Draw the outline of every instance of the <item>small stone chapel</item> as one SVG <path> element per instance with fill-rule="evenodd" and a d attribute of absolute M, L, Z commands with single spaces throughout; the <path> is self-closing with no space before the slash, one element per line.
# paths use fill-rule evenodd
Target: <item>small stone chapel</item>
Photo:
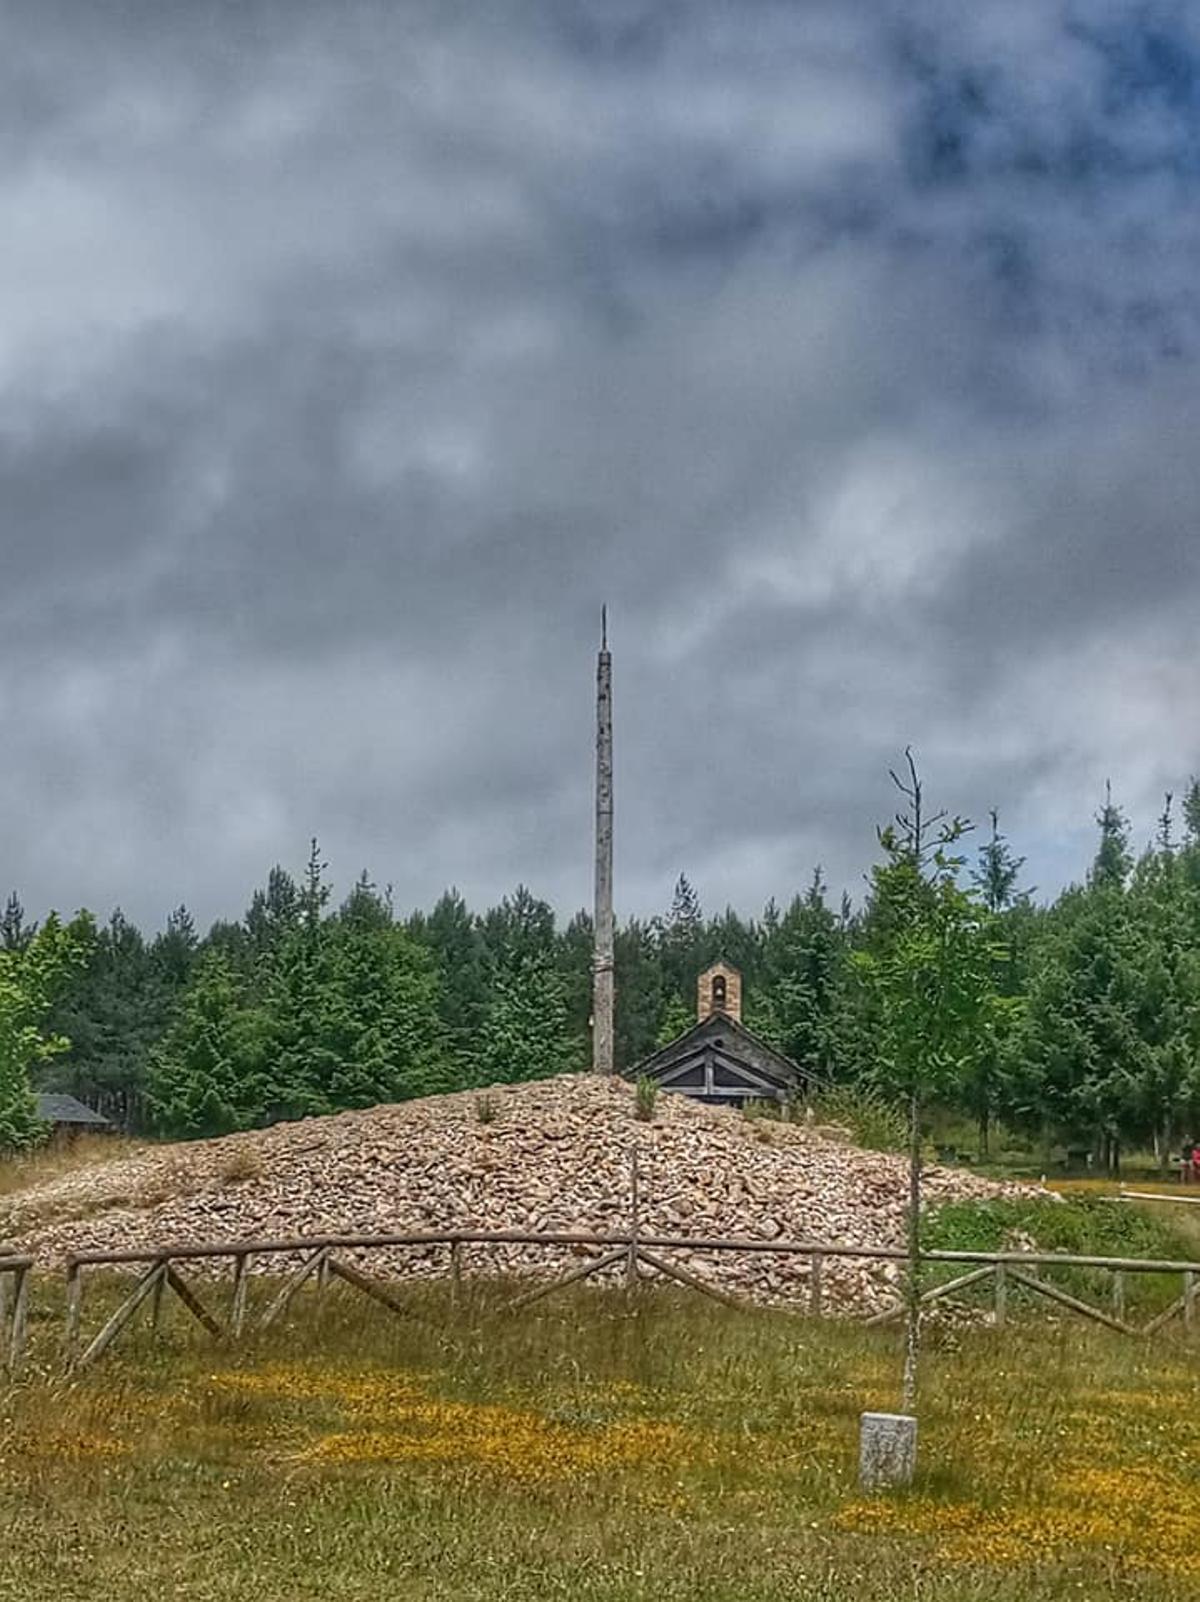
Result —
<path fill-rule="evenodd" d="M 664 1090 L 676 1091 L 711 1104 L 740 1105 L 748 1101 L 785 1100 L 812 1092 L 816 1076 L 760 1039 L 742 1021 L 742 976 L 737 968 L 722 960 L 705 969 L 697 980 L 697 1022 L 670 1043 L 626 1072 L 629 1079 L 651 1078 Z"/>

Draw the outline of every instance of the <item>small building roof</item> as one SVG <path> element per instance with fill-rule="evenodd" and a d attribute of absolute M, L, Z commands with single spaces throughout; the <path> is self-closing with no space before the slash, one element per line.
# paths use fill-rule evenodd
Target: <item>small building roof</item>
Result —
<path fill-rule="evenodd" d="M 68 1094 L 53 1093 L 49 1094 L 36 1094 L 35 1099 L 37 1116 L 44 1121 L 56 1124 L 85 1125 L 93 1127 L 111 1127 L 110 1120 L 87 1106 L 76 1098 Z"/>
<path fill-rule="evenodd" d="M 630 1079 L 645 1076 L 656 1080 L 665 1088 L 675 1088 L 699 1095 L 702 1087 L 709 1095 L 731 1092 L 783 1095 L 821 1083 L 821 1075 L 781 1054 L 740 1022 L 726 1014 L 715 1011 L 626 1073 Z"/>

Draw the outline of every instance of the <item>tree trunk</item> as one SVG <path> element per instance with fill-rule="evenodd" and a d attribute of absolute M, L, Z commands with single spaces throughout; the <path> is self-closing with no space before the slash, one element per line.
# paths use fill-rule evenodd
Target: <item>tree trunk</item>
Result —
<path fill-rule="evenodd" d="M 986 1104 L 979 1114 L 978 1126 L 980 1157 L 985 1159 L 989 1155 L 990 1113 Z"/>
<path fill-rule="evenodd" d="M 901 1412 L 912 1414 L 915 1409 L 920 1345 L 920 1241 L 921 1141 L 918 1091 L 914 1088 L 910 1097 L 909 1160 L 909 1186 L 907 1232 L 908 1257 L 907 1264 L 905 1354 L 903 1374 Z"/>
<path fill-rule="evenodd" d="M 1174 1133 L 1171 1119 L 1169 1114 L 1164 1116 L 1161 1132 L 1158 1138 L 1158 1149 L 1157 1154 L 1160 1173 L 1165 1179 L 1169 1172 L 1171 1154 L 1174 1147 Z"/>

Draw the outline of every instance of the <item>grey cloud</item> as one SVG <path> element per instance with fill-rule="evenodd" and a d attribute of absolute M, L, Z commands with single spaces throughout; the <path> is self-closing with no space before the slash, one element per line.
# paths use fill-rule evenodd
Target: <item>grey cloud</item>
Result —
<path fill-rule="evenodd" d="M 87 6 L 7 6 L 18 43 L 0 68 L 0 195 L 10 234 L 0 265 L 0 472 L 4 488 L 0 717 L 9 775 L 1 872 L 34 906 L 121 903 L 151 921 L 184 898 L 204 917 L 235 913 L 273 859 L 297 861 L 315 830 L 343 884 L 364 864 L 411 906 L 453 881 L 480 901 L 526 879 L 568 911 L 588 898 L 591 668 L 599 601 L 611 604 L 617 650 L 618 868 L 623 911 L 652 911 L 685 866 L 711 907 L 789 894 L 818 862 L 855 891 L 890 799 L 885 769 L 911 739 L 941 800 L 977 815 L 999 803 L 1044 889 L 1079 868 L 1096 790 L 1109 771 L 1140 818 L 1189 769 L 1197 697 L 1188 624 L 1196 603 L 1194 106 L 1180 90 L 1199 40 L 1180 9 L 1110 1 L 1088 9 L 1030 0 L 922 4 L 506 4 Z"/>

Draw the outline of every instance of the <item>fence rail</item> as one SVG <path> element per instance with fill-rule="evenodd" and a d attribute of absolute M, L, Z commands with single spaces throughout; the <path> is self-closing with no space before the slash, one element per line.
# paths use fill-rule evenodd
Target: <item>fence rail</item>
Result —
<path fill-rule="evenodd" d="M 463 1278 L 463 1247 L 471 1245 L 585 1249 L 595 1253 L 560 1277 L 525 1291 L 512 1305 L 524 1307 L 559 1289 L 623 1264 L 630 1286 L 647 1270 L 728 1304 L 739 1305 L 739 1299 L 663 1254 L 676 1253 L 758 1253 L 809 1259 L 807 1313 L 820 1317 L 825 1310 L 824 1269 L 830 1259 L 904 1263 L 908 1256 L 902 1248 L 855 1246 L 840 1242 L 731 1237 L 658 1236 L 639 1231 L 635 1222 L 629 1230 L 604 1232 L 459 1229 L 381 1234 L 340 1234 L 72 1253 L 66 1264 L 66 1356 L 69 1367 L 84 1367 L 102 1355 L 148 1300 L 155 1324 L 168 1291 L 214 1336 L 240 1338 L 248 1331 L 247 1284 L 252 1261 L 265 1257 L 300 1257 L 253 1328 L 265 1329 L 278 1320 L 302 1286 L 314 1280 L 320 1290 L 334 1277 L 400 1317 L 413 1312 L 390 1284 L 370 1277 L 334 1254 L 406 1247 L 445 1249 L 453 1303 L 457 1301 Z M 933 1251 L 921 1253 L 921 1265 L 959 1265 L 965 1272 L 922 1292 L 926 1306 L 991 1279 L 994 1323 L 1006 1322 L 1010 1288 L 1015 1286 L 1124 1335 L 1150 1337 L 1178 1318 L 1188 1332 L 1196 1326 L 1200 1263 L 1017 1251 Z M 80 1336 L 85 1268 L 144 1266 L 131 1292 L 85 1347 Z M 1180 1274 L 1182 1294 L 1141 1328 L 1129 1323 L 1125 1311 L 1127 1275 Z M 179 1265 L 221 1259 L 233 1261 L 233 1288 L 224 1323 L 182 1276 Z M 1113 1275 L 1110 1308 L 1098 1307 L 1041 1276 L 1040 1269 L 1101 1269 Z M 29 1259 L 8 1259 L 17 1279 L 17 1300 L 23 1308 Z M 903 1303 L 899 1301 L 865 1320 L 880 1325 L 903 1315 Z M 15 1307 L 10 1350 L 20 1358 Z"/>

